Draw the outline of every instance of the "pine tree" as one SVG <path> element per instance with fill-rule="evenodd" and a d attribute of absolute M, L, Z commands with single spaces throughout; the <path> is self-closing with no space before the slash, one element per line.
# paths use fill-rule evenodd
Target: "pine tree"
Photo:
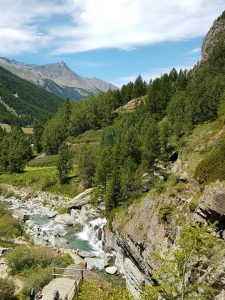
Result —
<path fill-rule="evenodd" d="M 180 237 L 177 242 L 177 246 L 170 249 L 165 253 L 157 253 L 150 255 L 156 259 L 154 264 L 156 267 L 153 278 L 159 285 L 146 287 L 142 300 L 156 300 L 160 299 L 165 300 L 175 299 L 186 300 L 199 299 L 204 300 L 213 299 L 217 291 L 214 284 L 216 280 L 217 272 L 219 269 L 225 253 L 225 243 L 214 235 L 215 226 L 204 225 L 202 224 L 193 223 L 186 225 L 186 224 L 181 227 Z"/>
<path fill-rule="evenodd" d="M 68 175 L 70 171 L 71 171 L 73 166 L 72 159 L 72 152 L 70 148 L 67 144 L 63 143 L 59 148 L 59 158 L 57 164 L 57 172 L 59 180 L 61 184 L 64 184 L 68 182 Z"/>

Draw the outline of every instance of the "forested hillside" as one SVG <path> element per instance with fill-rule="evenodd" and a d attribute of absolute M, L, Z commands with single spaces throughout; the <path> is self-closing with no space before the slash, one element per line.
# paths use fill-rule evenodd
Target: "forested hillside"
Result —
<path fill-rule="evenodd" d="M 0 68 L 0 122 L 10 124 L 18 124 L 22 126 L 27 125 L 33 124 L 35 120 L 43 122 L 47 120 L 57 109 L 62 101 L 61 99 L 42 89 L 33 84 L 22 79 L 13 74 L 1 67 Z"/>
<path fill-rule="evenodd" d="M 123 86 L 121 90 L 113 91 L 89 98 L 83 102 L 70 105 L 70 109 L 61 108 L 55 116 L 46 124 L 42 138 L 42 143 L 45 151 L 50 154 L 57 154 L 59 144 L 69 136 L 77 136 L 88 130 L 96 130 L 103 127 L 101 143 L 91 174 L 86 175 L 92 177 L 91 181 L 96 188 L 96 194 L 106 199 L 108 212 L 125 201 L 147 191 L 157 178 L 153 177 L 156 160 L 167 161 L 169 157 L 178 146 L 182 138 L 190 134 L 196 125 L 215 120 L 224 104 L 225 77 L 225 44 L 223 40 L 218 40 L 207 61 L 195 67 L 191 70 L 183 70 L 177 71 L 173 68 L 169 74 L 165 74 L 146 85 L 140 76 L 134 82 Z M 116 115 L 115 109 L 132 99 L 145 95 L 134 112 Z M 143 173 L 148 177 L 149 185 L 145 183 L 142 177 Z"/>

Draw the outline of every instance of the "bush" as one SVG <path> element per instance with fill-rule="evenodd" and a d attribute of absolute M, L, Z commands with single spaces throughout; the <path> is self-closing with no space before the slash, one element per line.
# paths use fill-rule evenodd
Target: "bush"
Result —
<path fill-rule="evenodd" d="M 100 300 L 98 299 L 105 300 L 133 300 L 133 298 L 129 293 L 128 291 L 121 288 L 114 288 L 109 284 L 102 283 L 96 280 L 91 280 L 93 281 L 86 281 L 82 284 L 81 291 L 78 296 L 78 300 Z"/>
<path fill-rule="evenodd" d="M 11 270 L 12 274 L 17 274 L 19 273 L 25 275 L 32 273 L 35 269 L 42 268 L 46 267 L 46 266 L 50 265 L 54 257 L 53 252 L 44 248 L 39 247 L 35 246 L 30 247 L 26 246 L 21 246 L 14 248 L 6 257 L 6 261 L 8 266 Z"/>
<path fill-rule="evenodd" d="M 3 240 L 9 240 L 15 238 L 13 237 L 21 236 L 23 232 L 23 230 L 21 224 L 15 219 L 14 219 L 6 209 L 5 205 L 1 204 L 0 205 L 0 239 Z"/>
<path fill-rule="evenodd" d="M 51 268 L 48 268 L 44 269 L 38 269 L 38 272 L 35 273 L 30 275 L 29 277 L 26 281 L 25 286 L 22 290 L 20 294 L 21 298 L 24 299 L 28 296 L 31 289 L 31 288 L 35 288 L 36 291 L 40 290 L 46 285 L 53 279 L 52 270 Z"/>
<path fill-rule="evenodd" d="M 166 224 L 170 223 L 171 220 L 174 212 L 175 210 L 175 205 L 173 204 L 166 204 L 162 205 L 159 209 L 158 215 L 159 219 L 162 223 L 168 223 Z"/>
<path fill-rule="evenodd" d="M 213 182 L 219 179 L 220 181 L 225 180 L 225 171 L 224 173 L 225 167 L 225 141 L 222 141 L 216 150 L 212 150 L 198 165 L 196 169 L 194 177 L 201 183 L 208 183 Z"/>
<path fill-rule="evenodd" d="M 8 300 L 13 299 L 13 297 L 15 290 L 15 286 L 13 282 L 11 280 L 7 279 L 0 278 L 0 300 Z"/>

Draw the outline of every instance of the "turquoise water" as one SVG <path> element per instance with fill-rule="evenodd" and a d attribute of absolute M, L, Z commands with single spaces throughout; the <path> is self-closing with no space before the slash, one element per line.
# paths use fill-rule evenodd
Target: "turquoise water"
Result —
<path fill-rule="evenodd" d="M 89 241 L 81 240 L 76 236 L 77 233 L 81 231 L 81 227 L 80 230 L 70 227 L 72 228 L 68 228 L 68 232 L 65 238 L 69 243 L 69 246 L 73 249 L 78 249 L 84 251 L 92 251 L 93 249 L 88 242 Z M 52 220 L 49 220 L 47 216 L 34 215 L 31 219 L 38 225 L 40 226 L 44 226 L 48 225 L 51 221 Z"/>

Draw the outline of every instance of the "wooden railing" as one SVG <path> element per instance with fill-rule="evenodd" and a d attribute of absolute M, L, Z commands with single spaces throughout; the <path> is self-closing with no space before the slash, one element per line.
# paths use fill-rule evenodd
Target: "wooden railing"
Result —
<path fill-rule="evenodd" d="M 84 278 L 84 269 L 74 269 L 60 268 L 54 267 L 53 270 L 53 275 L 55 279 L 57 277 L 72 278 L 70 279 L 74 278 L 74 284 L 68 292 L 67 294 L 68 298 L 68 300 L 72 300 L 76 297 L 78 296 L 81 284 Z M 68 273 L 76 272 L 73 274 L 66 274 L 65 271 L 70 272 Z"/>

